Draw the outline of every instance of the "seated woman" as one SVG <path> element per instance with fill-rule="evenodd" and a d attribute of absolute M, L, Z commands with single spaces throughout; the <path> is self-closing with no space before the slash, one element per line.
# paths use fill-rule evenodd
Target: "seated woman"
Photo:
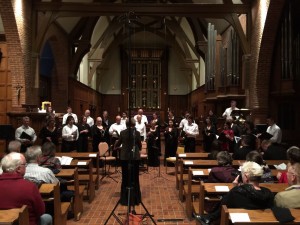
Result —
<path fill-rule="evenodd" d="M 52 142 L 45 142 L 42 146 L 42 155 L 38 158 L 38 162 L 39 166 L 45 167 L 51 169 L 54 174 L 58 173 L 61 169 L 62 167 L 59 159 L 55 157 L 56 147 Z"/>
<path fill-rule="evenodd" d="M 273 204 L 274 196 L 272 192 L 269 189 L 259 186 L 260 181 L 263 174 L 263 170 L 261 166 L 254 162 L 245 162 L 241 169 L 241 174 L 243 182 L 240 186 L 237 182 L 239 175 L 234 182 L 237 185 L 229 191 L 227 195 L 224 196 L 221 202 L 221 205 L 227 205 L 228 208 L 234 208 L 257 209 L 262 209 L 271 208 Z M 221 206 L 215 211 L 207 215 L 195 215 L 196 220 L 201 224 L 204 225 L 210 224 L 213 221 L 220 219 L 221 213 Z"/>
<path fill-rule="evenodd" d="M 218 166 L 212 168 L 209 174 L 208 179 L 206 182 L 209 183 L 229 183 L 233 182 L 236 176 L 237 170 L 232 167 L 232 158 L 230 154 L 226 151 L 222 151 L 217 154 L 217 158 L 216 159 L 218 163 Z"/>
<path fill-rule="evenodd" d="M 287 159 L 289 160 L 289 164 L 292 165 L 296 163 L 300 163 L 300 148 L 299 148 L 296 146 L 291 146 L 287 151 Z M 277 177 L 279 183 L 288 183 L 287 174 L 287 172 L 278 172 Z"/>
<path fill-rule="evenodd" d="M 235 179 L 238 172 L 235 168 L 232 167 L 232 159 L 231 154 L 226 151 L 222 151 L 217 153 L 216 159 L 218 163 L 218 166 L 212 168 L 209 174 L 207 181 L 204 182 L 208 183 L 232 183 Z M 205 211 L 207 212 L 211 212 L 215 210 L 219 207 L 219 202 L 206 202 L 205 205 Z"/>
<path fill-rule="evenodd" d="M 275 181 L 270 169 L 263 159 L 262 155 L 259 152 L 255 151 L 250 151 L 246 156 L 246 161 L 256 162 L 258 164 L 263 168 L 263 174 L 261 178 L 261 183 L 274 183 L 274 181 Z"/>

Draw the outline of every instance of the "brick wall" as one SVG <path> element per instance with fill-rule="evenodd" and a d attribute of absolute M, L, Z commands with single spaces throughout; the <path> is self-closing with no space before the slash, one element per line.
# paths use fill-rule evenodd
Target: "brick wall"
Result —
<path fill-rule="evenodd" d="M 281 13 L 285 0 L 272 1 L 268 0 L 258 0 L 253 2 L 252 17 L 251 49 L 250 72 L 250 86 L 249 101 L 253 116 L 256 120 L 255 123 L 265 122 L 265 118 L 269 111 L 269 91 L 271 67 L 272 63 L 274 46 L 279 22 L 281 15 Z M 265 24 L 260 23 L 264 16 L 264 7 L 268 8 Z"/>
<path fill-rule="evenodd" d="M 26 91 L 25 91 L 27 87 L 25 83 L 25 75 L 26 71 L 25 67 L 28 57 L 25 57 L 26 53 L 26 34 L 19 31 L 19 27 L 23 20 L 16 21 L 15 16 L 14 9 L 15 1 L 0 0 L 0 12 L 3 23 L 4 28 L 7 42 L 8 52 L 8 58 L 9 66 L 11 71 L 12 93 L 12 110 L 21 111 L 21 104 L 25 103 L 26 95 Z M 23 87 L 18 98 L 17 92 L 15 88 L 18 84 Z M 22 16 L 24 7 L 20 7 L 20 9 L 18 9 L 18 13 Z M 23 1 L 18 1 L 22 4 L 23 4 Z"/>

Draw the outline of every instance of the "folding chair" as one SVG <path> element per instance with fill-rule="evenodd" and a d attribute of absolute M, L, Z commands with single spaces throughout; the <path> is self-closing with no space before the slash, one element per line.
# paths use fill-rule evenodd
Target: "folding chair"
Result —
<path fill-rule="evenodd" d="M 108 161 L 110 163 L 109 167 L 110 168 L 111 163 L 114 162 L 116 163 L 116 157 L 110 155 L 110 148 L 106 142 L 100 142 L 98 146 L 100 160 L 104 161 L 103 162 L 104 174 L 101 180 L 105 178 L 106 177 L 108 177 L 112 179 L 116 182 L 118 181 L 114 179 L 114 178 L 109 175 L 109 168 L 108 171 L 107 172 L 106 167 Z"/>
<path fill-rule="evenodd" d="M 140 155 L 141 161 L 143 164 L 146 163 L 146 170 L 148 173 L 148 155 L 147 148 L 147 144 L 144 140 L 142 143 L 142 148 L 140 152 Z"/>

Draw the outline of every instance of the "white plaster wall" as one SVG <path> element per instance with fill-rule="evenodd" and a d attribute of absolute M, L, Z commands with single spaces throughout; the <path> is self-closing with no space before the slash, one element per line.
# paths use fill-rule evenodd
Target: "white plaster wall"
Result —
<path fill-rule="evenodd" d="M 200 57 L 200 86 L 204 85 L 205 83 L 205 63 L 202 57 Z"/>
<path fill-rule="evenodd" d="M 172 49 L 170 49 L 169 54 L 169 59 L 168 72 L 169 70 L 168 79 L 168 94 L 171 95 L 185 95 L 189 93 L 191 88 L 190 87 L 187 76 L 188 72 L 184 70 L 183 72 L 182 68 L 185 67 L 182 63 L 182 62 L 178 57 L 177 53 Z"/>
<path fill-rule="evenodd" d="M 107 67 L 97 70 L 99 71 L 99 75 L 100 83 L 98 89 L 99 92 L 105 94 L 121 94 L 121 69 L 120 52 L 118 48 L 115 48 L 114 51 L 111 51 L 111 55 L 106 57 L 110 57 L 109 63 L 108 63 Z"/>
<path fill-rule="evenodd" d="M 2 19 L 0 14 L 0 34 L 4 34 L 5 33 L 4 30 Z"/>

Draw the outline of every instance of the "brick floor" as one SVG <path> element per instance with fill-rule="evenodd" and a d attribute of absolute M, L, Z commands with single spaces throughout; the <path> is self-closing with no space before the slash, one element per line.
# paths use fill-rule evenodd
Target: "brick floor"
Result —
<path fill-rule="evenodd" d="M 161 166 L 161 177 L 158 177 L 158 168 L 149 167 L 149 173 L 140 173 L 140 183 L 142 195 L 142 201 L 150 214 L 154 215 L 153 219 L 159 224 L 176 225 L 174 224 L 181 225 L 196 224 L 195 221 L 189 221 L 186 217 L 184 209 L 184 204 L 179 201 L 178 196 L 178 192 L 175 187 L 175 179 L 174 172 L 172 175 L 173 167 L 168 168 L 169 175 L 165 173 L 165 167 Z M 68 220 L 67 225 L 99 224 L 100 225 L 104 224 L 119 199 L 120 194 L 121 174 L 117 173 L 112 175 L 118 182 L 118 183 L 109 178 L 106 178 L 101 181 L 99 190 L 96 193 L 96 197 L 92 203 L 84 202 L 84 212 L 81 218 L 81 220 L 76 222 L 72 220 Z M 126 214 L 127 207 L 119 205 L 114 213 L 118 214 Z M 175 222 L 176 221 L 161 222 L 157 222 L 158 219 L 183 219 L 183 221 Z M 111 217 L 107 224 L 110 225 L 119 224 L 114 217 Z M 137 213 L 145 213 L 145 209 L 140 205 L 135 209 Z M 153 224 L 149 217 L 144 224 Z"/>

